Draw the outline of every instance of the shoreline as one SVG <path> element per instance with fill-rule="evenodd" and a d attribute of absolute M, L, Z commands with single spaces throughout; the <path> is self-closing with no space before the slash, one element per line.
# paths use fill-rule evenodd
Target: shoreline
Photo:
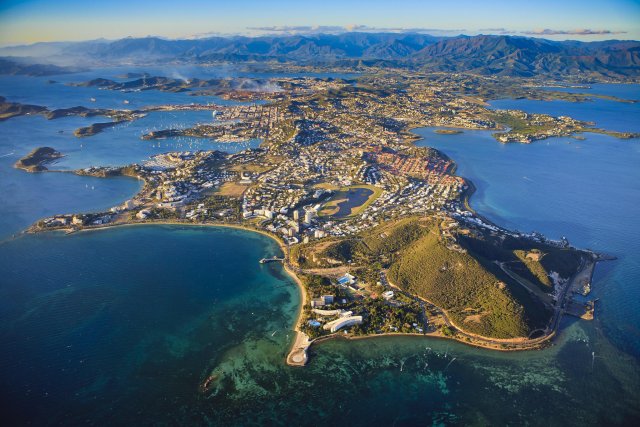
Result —
<path fill-rule="evenodd" d="M 61 228 L 53 230 L 37 231 L 25 230 L 20 234 L 38 234 L 44 232 L 65 232 L 65 234 L 72 234 L 79 232 L 101 231 L 111 228 L 131 226 L 142 226 L 146 225 L 151 226 L 163 225 L 178 226 L 201 227 L 214 227 L 232 229 L 257 233 L 269 238 L 277 243 L 284 256 L 285 260 L 282 264 L 284 271 L 289 275 L 300 291 L 300 304 L 296 316 L 295 323 L 293 329 L 295 336 L 286 359 L 286 363 L 291 366 L 303 366 L 308 362 L 307 351 L 313 341 L 310 341 L 308 336 L 301 331 L 301 324 L 304 307 L 307 303 L 307 291 L 303 283 L 294 270 L 289 264 L 289 250 L 285 243 L 276 236 L 263 230 L 240 224 L 222 223 L 218 224 L 212 223 L 195 223 L 176 221 L 168 221 L 128 222 L 102 225 L 86 227 L 76 230 L 72 228 Z"/>
<path fill-rule="evenodd" d="M 450 339 L 473 347 L 506 352 L 516 351 L 539 350 L 549 341 L 555 337 L 558 330 L 562 314 L 556 312 L 550 321 L 551 330 L 545 335 L 532 339 L 522 337 L 521 341 L 514 339 L 494 339 L 466 332 L 452 322 L 444 310 L 423 298 L 418 298 L 442 310 L 446 317 L 446 323 L 458 332 L 452 336 L 446 336 L 435 333 L 398 333 L 392 332 L 357 336 L 333 334 L 311 339 L 301 330 L 301 324 L 305 307 L 308 301 L 307 290 L 302 281 L 289 261 L 289 249 L 285 242 L 272 233 L 251 226 L 238 223 L 196 223 L 176 220 L 129 221 L 87 226 L 79 228 L 69 227 L 63 227 L 52 230 L 34 230 L 30 227 L 21 233 L 37 233 L 51 231 L 65 231 L 67 235 L 80 231 L 92 231 L 104 230 L 114 227 L 153 225 L 183 226 L 196 227 L 218 227 L 258 233 L 275 241 L 284 255 L 283 269 L 295 283 L 300 292 L 300 304 L 297 311 L 293 329 L 295 336 L 285 359 L 286 364 L 290 366 L 305 366 L 309 361 L 308 350 L 313 344 L 340 337 L 347 339 L 363 339 L 384 336 L 409 336 Z M 473 210 L 470 205 L 469 199 L 477 190 L 472 181 L 464 178 L 468 186 L 462 195 L 462 202 L 466 209 L 471 212 L 483 221 L 498 228 L 503 229 Z M 603 257 L 596 256 L 590 268 L 595 271 L 595 265 Z M 450 174 L 455 175 L 457 170 L 457 165 L 454 160 Z M 576 272 L 574 277 L 583 272 L 584 266 L 580 271 Z"/>
<path fill-rule="evenodd" d="M 227 223 L 198 223 L 165 220 L 161 221 L 128 222 L 84 227 L 76 230 L 68 228 L 61 228 L 53 230 L 39 231 L 26 230 L 22 233 L 35 234 L 46 232 L 65 232 L 69 234 L 80 232 L 100 231 L 118 227 L 151 226 L 159 226 L 164 225 L 173 226 L 206 227 L 234 229 L 242 231 L 258 233 L 275 241 L 284 254 L 286 261 L 282 263 L 283 269 L 295 283 L 300 292 L 300 303 L 293 328 L 295 336 L 285 359 L 286 364 L 290 366 L 305 366 L 309 360 L 308 349 L 315 344 L 319 344 L 327 340 L 339 338 L 351 340 L 357 340 L 380 337 L 409 336 L 428 338 L 449 339 L 472 347 L 505 352 L 534 350 L 541 349 L 540 345 L 554 336 L 556 332 L 535 339 L 535 342 L 524 348 L 502 348 L 499 344 L 509 344 L 509 341 L 503 341 L 496 339 L 494 344 L 468 341 L 463 338 L 467 335 L 473 339 L 486 340 L 492 340 L 486 337 L 476 337 L 453 325 L 461 336 L 446 336 L 434 333 L 403 333 L 387 332 L 380 334 L 363 335 L 355 336 L 336 333 L 316 338 L 311 340 L 301 329 L 301 324 L 304 308 L 308 301 L 307 290 L 295 271 L 289 264 L 288 259 L 289 254 L 287 245 L 273 234 L 246 225 Z M 526 344 L 526 337 L 522 344 Z M 510 342 L 517 345 L 518 343 Z"/>

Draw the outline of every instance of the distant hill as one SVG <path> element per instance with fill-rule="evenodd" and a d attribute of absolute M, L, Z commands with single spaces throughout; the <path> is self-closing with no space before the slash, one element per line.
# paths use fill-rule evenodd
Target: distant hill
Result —
<path fill-rule="evenodd" d="M 79 71 L 81 69 L 77 68 L 63 67 L 51 64 L 44 64 L 24 63 L 24 62 L 0 58 L 0 75 L 19 75 L 42 76 L 56 75 L 75 72 Z"/>
<path fill-rule="evenodd" d="M 581 74 L 595 77 L 602 76 L 606 77 L 635 76 L 640 75 L 640 42 L 613 41 L 588 43 L 576 42 L 558 42 L 541 39 L 507 36 L 476 36 L 474 37 L 461 37 L 443 40 L 428 46 L 411 56 L 410 60 L 417 65 L 422 65 L 428 69 L 440 71 L 474 72 L 479 74 L 530 77 L 537 75 L 550 75 L 557 76 Z"/>
<path fill-rule="evenodd" d="M 336 35 L 327 34 L 250 37 L 218 37 L 190 40 L 168 40 L 155 37 L 129 38 L 113 41 L 100 40 L 74 43 L 41 43 L 0 49 L 0 55 L 40 57 L 43 62 L 62 63 L 66 60 L 86 64 L 153 63 L 161 61 L 176 61 L 192 63 L 204 63 L 220 61 L 284 61 L 314 65 L 326 64 L 396 66 L 416 68 L 429 71 L 468 72 L 486 75 L 500 75 L 529 77 L 540 75 L 560 78 L 568 76 L 598 79 L 606 78 L 619 79 L 640 77 L 640 42 L 615 40 L 598 42 L 556 41 L 525 37 L 486 35 L 447 37 L 437 37 L 423 34 L 373 33 L 350 32 Z"/>

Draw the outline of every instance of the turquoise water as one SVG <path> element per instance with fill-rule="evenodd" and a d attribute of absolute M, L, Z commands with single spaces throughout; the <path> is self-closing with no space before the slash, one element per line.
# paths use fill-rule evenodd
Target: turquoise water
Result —
<path fill-rule="evenodd" d="M 583 140 L 555 139 L 530 145 L 501 145 L 483 131 L 440 136 L 425 128 L 423 143 L 441 149 L 458 163 L 460 175 L 471 178 L 479 189 L 470 202 L 476 209 L 500 225 L 523 230 L 537 230 L 555 238 L 565 235 L 576 245 L 617 255 L 619 260 L 598 265 L 593 292 L 601 299 L 595 323 L 566 318 L 557 344 L 545 351 L 508 354 L 476 349 L 446 340 L 399 337 L 327 342 L 313 348 L 309 367 L 288 368 L 283 361 L 292 339 L 291 330 L 298 305 L 299 291 L 277 264 L 260 265 L 258 259 L 280 253 L 269 238 L 247 232 L 199 227 L 139 226 L 66 235 L 53 233 L 7 239 L 0 244 L 0 391 L 3 398 L 3 424 L 32 424 L 313 425 L 336 422 L 354 425 L 532 424 L 537 425 L 637 425 L 640 418 L 639 320 L 636 308 L 640 280 L 637 219 L 640 194 L 638 141 L 621 141 L 598 135 Z M 136 180 L 102 180 L 63 174 L 28 174 L 10 167 L 15 160 L 35 146 L 50 145 L 69 155 L 56 165 L 65 170 L 95 164 L 119 164 L 143 160 L 152 154 L 189 145 L 179 140 L 155 148 L 138 139 L 142 126 L 200 121 L 198 114 L 175 117 L 163 114 L 80 141 L 69 132 L 88 120 L 74 117 L 49 122 L 39 117 L 24 117 L 0 123 L 0 157 L 0 185 L 0 235 L 8 237 L 43 215 L 108 207 L 130 197 L 139 188 Z M 215 377 L 206 393 L 199 387 L 211 374 Z M 633 126 L 636 116 L 622 114 L 620 119 Z"/>
<path fill-rule="evenodd" d="M 258 234 L 219 229 L 156 227 L 123 227 L 116 230 L 84 232 L 69 236 L 57 233 L 28 236 L 0 245 L 0 321 L 0 386 L 3 398 L 3 424 L 20 425 L 30 422 L 36 425 L 52 424 L 109 423 L 126 424 L 137 418 L 145 424 L 182 417 L 183 424 L 192 414 L 188 408 L 200 399 L 199 386 L 227 354 L 247 348 L 266 354 L 258 363 L 279 365 L 284 358 L 299 298 L 298 289 L 277 264 L 262 265 L 257 261 L 267 255 L 279 255 L 280 251 L 275 242 Z"/>
<path fill-rule="evenodd" d="M 542 352 L 507 354 L 475 349 L 445 340 L 414 338 L 380 338 L 369 340 L 327 342 L 313 349 L 311 364 L 303 369 L 284 366 L 299 295 L 296 287 L 277 264 L 259 265 L 259 258 L 279 252 L 274 242 L 260 235 L 237 231 L 195 227 L 140 226 L 65 235 L 57 233 L 28 236 L 0 245 L 0 321 L 0 385 L 5 403 L 3 421 L 10 425 L 77 424 L 282 425 L 323 423 L 337 418 L 351 425 L 469 424 L 478 420 L 493 424 L 521 424 L 528 420 L 556 425 L 626 424 L 639 414 L 630 410 L 636 401 L 638 374 L 630 358 L 610 357 L 615 350 L 594 330 L 584 330 L 569 321 L 558 346 Z M 210 375 L 218 376 L 206 393 L 199 388 Z M 597 395 L 606 388 L 606 400 Z"/>

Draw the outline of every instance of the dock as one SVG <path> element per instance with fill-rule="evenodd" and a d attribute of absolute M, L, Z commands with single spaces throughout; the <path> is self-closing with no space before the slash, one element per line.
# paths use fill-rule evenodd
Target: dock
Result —
<path fill-rule="evenodd" d="M 262 264 L 273 262 L 283 262 L 284 260 L 284 258 L 279 258 L 275 256 L 274 257 L 268 258 L 264 258 L 259 261 Z"/>

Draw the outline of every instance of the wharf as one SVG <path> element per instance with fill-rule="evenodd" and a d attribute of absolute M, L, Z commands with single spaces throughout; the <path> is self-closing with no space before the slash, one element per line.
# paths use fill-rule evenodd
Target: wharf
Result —
<path fill-rule="evenodd" d="M 275 257 L 268 258 L 264 258 L 259 261 L 262 264 L 273 262 L 283 262 L 284 260 L 284 258 L 280 258 L 273 256 Z"/>

